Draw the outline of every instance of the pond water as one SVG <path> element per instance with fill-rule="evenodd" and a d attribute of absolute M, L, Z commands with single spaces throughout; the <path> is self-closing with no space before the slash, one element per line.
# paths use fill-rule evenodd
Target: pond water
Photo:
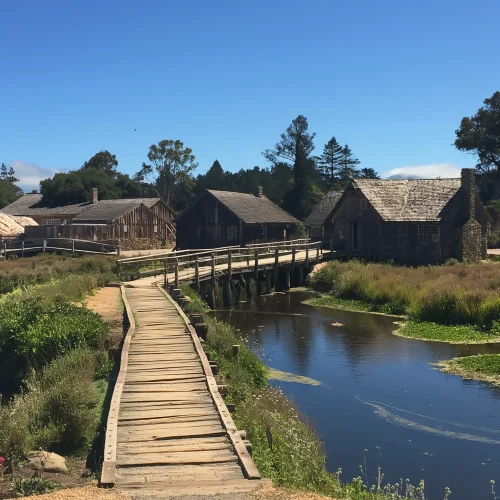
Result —
<path fill-rule="evenodd" d="M 409 477 L 415 485 L 421 479 L 425 479 L 427 498 L 442 500 L 446 485 L 452 489 L 451 500 L 492 499 L 490 480 L 500 481 L 500 391 L 487 385 L 437 371 L 429 364 L 448 358 L 480 353 L 500 352 L 500 345 L 464 346 L 405 339 L 392 335 L 394 318 L 308 306 L 301 303 L 309 296 L 308 291 L 257 297 L 250 303 L 239 304 L 230 311 L 214 312 L 218 318 L 227 321 L 249 337 L 250 346 L 270 367 L 321 381 L 319 386 L 289 382 L 271 381 L 284 391 L 314 423 L 324 443 L 327 454 L 327 467 L 333 472 L 342 467 L 344 481 L 360 475 L 359 465 L 363 463 L 365 448 L 369 481 L 373 485 L 379 463 L 387 481 L 393 483 Z"/>

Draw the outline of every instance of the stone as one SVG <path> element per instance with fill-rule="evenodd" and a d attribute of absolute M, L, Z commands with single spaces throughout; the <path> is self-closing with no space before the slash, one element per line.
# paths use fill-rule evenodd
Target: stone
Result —
<path fill-rule="evenodd" d="M 42 461 L 44 462 L 43 469 L 44 472 L 59 473 L 68 473 L 68 467 L 67 469 L 65 458 L 55 453 L 43 451 L 37 452 L 32 452 L 28 455 L 29 461 L 28 466 L 32 469 L 37 470 L 41 467 Z"/>

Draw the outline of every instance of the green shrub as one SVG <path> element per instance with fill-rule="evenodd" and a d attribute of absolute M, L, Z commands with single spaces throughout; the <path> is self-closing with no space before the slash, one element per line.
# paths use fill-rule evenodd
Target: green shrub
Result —
<path fill-rule="evenodd" d="M 26 496 L 39 495 L 63 488 L 62 486 L 47 479 L 39 476 L 35 473 L 32 478 L 18 477 L 14 477 L 10 487 L 10 493 L 16 496 Z"/>
<path fill-rule="evenodd" d="M 4 456 L 9 467 L 16 465 L 33 449 L 40 448 L 61 453 L 75 453 L 87 449 L 95 434 L 99 419 L 97 408 L 99 399 L 93 383 L 97 355 L 88 349 L 77 349 L 54 361 L 39 373 L 33 373 L 28 377 L 26 393 L 16 396 L 11 403 L 0 407 L 0 419 L 2 432 L 0 434 L 0 456 Z"/>

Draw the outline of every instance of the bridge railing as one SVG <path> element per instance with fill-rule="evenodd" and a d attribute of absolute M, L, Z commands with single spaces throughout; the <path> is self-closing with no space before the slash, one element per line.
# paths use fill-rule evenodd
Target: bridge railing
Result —
<path fill-rule="evenodd" d="M 75 253 L 104 254 L 117 252 L 117 246 L 101 242 L 75 239 L 61 238 L 46 238 L 44 239 L 22 240 L 6 240 L 1 243 L 0 250 L 0 255 L 5 257 L 10 254 L 14 254 L 22 256 L 29 253 L 43 253 L 51 251 L 55 251 Z"/>
<path fill-rule="evenodd" d="M 120 274 L 131 279 L 149 276 L 164 275 L 165 281 L 168 281 L 168 274 L 174 274 L 174 281 L 178 283 L 180 274 L 187 271 L 196 280 L 202 275 L 207 276 L 207 268 L 210 268 L 210 274 L 231 271 L 234 264 L 243 262 L 247 265 L 237 266 L 239 269 L 252 266 L 256 268 L 267 259 L 274 259 L 270 262 L 266 261 L 266 265 L 274 264 L 278 265 L 287 255 L 293 266 L 297 253 L 302 252 L 301 259 L 310 262 L 319 261 L 321 242 L 312 242 L 308 239 L 298 239 L 300 240 L 283 241 L 249 245 L 245 247 L 235 246 L 199 250 L 193 249 L 117 260 Z"/>

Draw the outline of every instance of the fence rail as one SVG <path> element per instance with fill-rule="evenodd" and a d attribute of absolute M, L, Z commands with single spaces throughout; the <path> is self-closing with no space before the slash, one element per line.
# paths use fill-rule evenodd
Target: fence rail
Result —
<path fill-rule="evenodd" d="M 205 278 L 209 275 L 213 278 L 216 273 L 229 273 L 243 269 L 253 268 L 257 271 L 260 267 L 267 266 L 277 267 L 286 262 L 294 266 L 297 259 L 307 264 L 320 261 L 321 242 L 312 242 L 308 239 L 298 239 L 300 240 L 281 241 L 262 244 L 255 244 L 244 247 L 237 246 L 223 247 L 211 249 L 194 249 L 117 260 L 120 274 L 128 275 L 132 279 L 153 276 L 163 275 L 166 284 L 169 275 L 173 275 L 173 279 L 177 285 L 180 279 L 187 276 L 197 282 L 203 277 Z"/>
<path fill-rule="evenodd" d="M 74 253 L 107 254 L 111 253 L 118 254 L 119 251 L 117 246 L 101 242 L 84 240 L 61 238 L 45 238 L 47 239 L 25 240 L 6 240 L 2 242 L 0 249 L 0 255 L 6 257 L 10 254 L 20 254 L 23 258 L 26 253 L 43 253 L 53 251 L 57 251 Z"/>

